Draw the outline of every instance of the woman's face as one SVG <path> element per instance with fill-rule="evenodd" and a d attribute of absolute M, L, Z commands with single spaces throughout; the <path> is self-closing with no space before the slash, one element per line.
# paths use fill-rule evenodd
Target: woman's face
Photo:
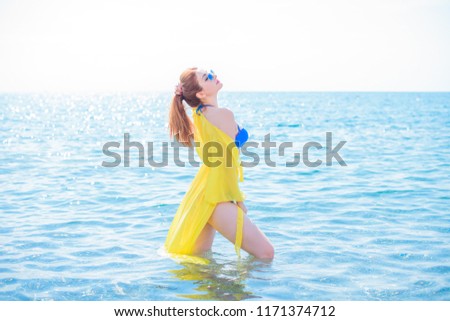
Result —
<path fill-rule="evenodd" d="M 215 75 L 212 71 L 208 71 L 204 69 L 199 69 L 196 74 L 199 85 L 204 89 L 202 90 L 206 96 L 211 96 L 216 95 L 219 90 L 223 87 L 223 84 L 217 79 L 217 75 Z"/>

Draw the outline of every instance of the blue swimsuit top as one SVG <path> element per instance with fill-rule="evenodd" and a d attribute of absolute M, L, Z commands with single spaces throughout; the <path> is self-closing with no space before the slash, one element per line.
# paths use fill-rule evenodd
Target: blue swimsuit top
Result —
<path fill-rule="evenodd" d="M 238 132 L 235 137 L 235 143 L 238 148 L 242 147 L 248 139 L 248 133 L 246 129 L 244 128 L 240 128 L 239 124 L 238 126 Z M 196 112 L 197 114 L 204 107 L 209 106 L 213 106 L 211 105 L 206 104 L 204 105 L 201 104 L 197 107 Z"/>

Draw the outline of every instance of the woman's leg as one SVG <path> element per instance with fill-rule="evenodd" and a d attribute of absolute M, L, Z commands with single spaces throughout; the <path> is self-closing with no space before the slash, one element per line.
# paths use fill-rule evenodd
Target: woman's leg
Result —
<path fill-rule="evenodd" d="M 206 251 L 210 250 L 213 242 L 216 230 L 209 224 L 207 223 L 200 234 L 195 243 L 194 248 L 194 253 L 192 254 L 201 254 Z"/>
<path fill-rule="evenodd" d="M 241 248 L 258 258 L 262 259 L 266 258 L 271 259 L 274 257 L 274 248 L 263 232 L 259 230 L 257 226 L 253 224 L 246 214 L 244 216 L 243 235 Z M 229 202 L 217 203 L 215 209 L 208 222 L 214 229 L 218 231 L 231 242 L 235 243 L 238 208 L 236 204 Z"/>

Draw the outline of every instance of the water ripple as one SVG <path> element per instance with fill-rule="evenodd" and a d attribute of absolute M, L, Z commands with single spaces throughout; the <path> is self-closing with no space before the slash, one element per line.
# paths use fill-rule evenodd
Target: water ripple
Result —
<path fill-rule="evenodd" d="M 102 145 L 112 140 L 123 144 L 124 133 L 130 133 L 131 140 L 143 143 L 155 141 L 155 160 L 162 160 L 160 142 L 168 142 L 167 121 L 170 95 L 149 93 L 129 95 L 28 95 L 0 94 L 0 193 L 0 300 L 377 300 L 450 300 L 450 220 L 448 216 L 450 188 L 449 155 L 450 93 L 223 93 L 221 102 L 232 109 L 238 122 L 249 131 L 252 140 L 261 143 L 269 132 L 272 141 L 293 143 L 284 156 L 278 155 L 276 147 L 267 152 L 261 147 L 253 149 L 262 161 L 256 166 L 244 168 L 245 181 L 240 185 L 247 195 L 248 215 L 275 245 L 275 260 L 269 263 L 259 261 L 244 253 L 240 261 L 236 259 L 233 246 L 217 232 L 208 267 L 176 263 L 159 253 L 174 214 L 198 168 L 176 166 L 169 151 L 169 166 L 160 168 L 150 167 L 145 158 L 145 167 L 138 167 L 138 150 L 131 150 L 131 167 L 104 168 L 101 163 L 109 160 L 102 152 Z M 342 140 L 347 142 L 339 153 L 348 165 L 342 168 L 334 159 L 331 166 L 306 167 L 301 149 L 308 142 L 315 141 L 326 147 L 326 132 L 332 132 L 333 146 Z M 311 149 L 310 160 L 325 159 L 325 148 L 318 150 Z M 188 161 L 187 150 L 181 149 L 179 158 Z M 286 161 L 299 160 L 296 166 L 286 167 Z M 276 165 L 271 167 L 264 162 L 270 158 Z M 123 157 L 123 147 L 118 150 Z"/>

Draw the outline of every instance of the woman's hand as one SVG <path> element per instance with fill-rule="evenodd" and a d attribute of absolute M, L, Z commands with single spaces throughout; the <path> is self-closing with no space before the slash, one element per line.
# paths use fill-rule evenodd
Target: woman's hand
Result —
<path fill-rule="evenodd" d="M 247 209 L 244 203 L 245 202 L 239 201 L 238 200 L 237 204 L 243 211 L 246 215 L 247 213 Z"/>

